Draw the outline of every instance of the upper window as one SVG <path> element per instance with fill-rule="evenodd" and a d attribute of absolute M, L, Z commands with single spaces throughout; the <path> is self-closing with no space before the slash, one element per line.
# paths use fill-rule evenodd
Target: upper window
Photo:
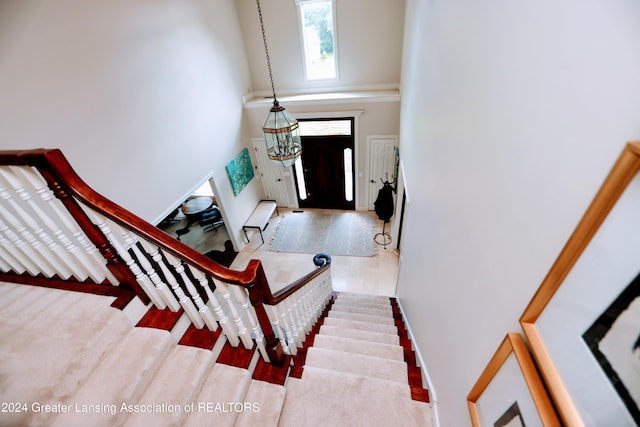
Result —
<path fill-rule="evenodd" d="M 302 37 L 306 79 L 310 80 L 337 79 L 337 51 L 335 41 L 335 27 L 334 0 L 295 0 L 298 6 L 300 29 Z"/>

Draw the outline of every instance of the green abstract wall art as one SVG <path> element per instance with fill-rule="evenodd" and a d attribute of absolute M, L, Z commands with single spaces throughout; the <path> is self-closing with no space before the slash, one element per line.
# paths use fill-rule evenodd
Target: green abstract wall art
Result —
<path fill-rule="evenodd" d="M 230 180 L 234 195 L 237 196 L 254 177 L 254 173 L 250 157 L 248 148 L 245 148 L 226 165 L 226 170 Z"/>

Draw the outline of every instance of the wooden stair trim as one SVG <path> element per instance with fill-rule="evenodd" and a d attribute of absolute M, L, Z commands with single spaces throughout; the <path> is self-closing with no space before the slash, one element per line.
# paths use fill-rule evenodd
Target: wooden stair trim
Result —
<path fill-rule="evenodd" d="M 135 327 L 140 327 L 153 328 L 162 330 L 171 331 L 183 314 L 183 310 L 181 307 L 178 311 L 174 312 L 167 308 L 162 310 L 152 306 L 138 322 Z"/>
<path fill-rule="evenodd" d="M 114 286 L 107 282 L 97 284 L 89 280 L 83 282 L 71 280 L 65 280 L 55 276 L 48 278 L 42 275 L 32 276 L 26 273 L 22 274 L 0 272 L 0 281 L 4 282 L 13 283 L 56 289 L 106 296 L 117 297 L 111 304 L 111 306 L 122 310 L 131 301 L 135 298 L 136 293 L 122 287 Z"/>
<path fill-rule="evenodd" d="M 292 355 L 286 355 L 285 360 L 282 366 L 277 366 L 266 362 L 260 357 L 257 363 L 252 376 L 254 380 L 264 381 L 273 384 L 284 386 L 292 363 Z"/>
<path fill-rule="evenodd" d="M 177 344 L 181 345 L 194 347 L 211 351 L 222 333 L 222 329 L 218 328 L 216 331 L 212 331 L 205 327 L 199 329 L 193 324 L 191 323 Z"/>
<path fill-rule="evenodd" d="M 407 364 L 407 373 L 408 381 L 411 391 L 412 400 L 428 403 L 430 401 L 428 390 L 423 387 L 422 371 L 418 364 L 406 326 L 396 298 L 390 297 L 393 315 L 400 340 L 400 345 L 403 347 L 404 359 Z"/>
<path fill-rule="evenodd" d="M 255 343 L 251 350 L 246 349 L 241 345 L 234 347 L 227 341 L 224 345 L 215 363 L 219 363 L 243 369 L 248 369 L 249 366 L 256 348 Z"/>

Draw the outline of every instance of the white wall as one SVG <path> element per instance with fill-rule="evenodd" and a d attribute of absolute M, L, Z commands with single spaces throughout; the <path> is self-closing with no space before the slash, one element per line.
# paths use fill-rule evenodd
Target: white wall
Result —
<path fill-rule="evenodd" d="M 114 0 L 99 2 L 77 0 L 39 1 L 5 0 L 0 5 L 0 130 L 0 149 L 61 148 L 81 177 L 96 190 L 149 221 L 156 222 L 211 174 L 215 174 L 218 197 L 223 200 L 228 226 L 239 236 L 241 226 L 262 194 L 262 187 L 254 180 L 237 198 L 233 196 L 224 165 L 251 142 L 243 118 L 242 96 L 249 83 L 249 75 L 234 0 L 203 1 L 137 0 Z"/>
<path fill-rule="evenodd" d="M 398 294 L 436 390 L 441 426 L 470 425 L 465 398 L 507 331 L 521 331 L 517 321 L 627 141 L 640 138 L 640 3 L 630 0 L 551 1 L 517 2 L 504 0 L 474 1 L 408 0 L 407 4 L 402 86 L 401 149 L 409 201 L 403 244 Z"/>

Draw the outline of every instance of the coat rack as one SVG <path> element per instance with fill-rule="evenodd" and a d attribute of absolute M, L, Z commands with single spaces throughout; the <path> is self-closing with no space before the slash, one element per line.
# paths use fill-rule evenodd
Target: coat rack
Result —
<path fill-rule="evenodd" d="M 389 233 L 385 231 L 386 223 L 388 223 L 391 217 L 393 216 L 394 208 L 393 194 L 396 190 L 388 179 L 388 173 L 387 176 L 387 180 L 383 181 L 380 177 L 383 187 L 379 190 L 378 195 L 374 204 L 375 211 L 379 219 L 383 221 L 383 231 L 374 235 L 374 240 L 376 244 L 383 245 L 385 250 L 387 245 L 391 243 L 392 239 Z"/>

